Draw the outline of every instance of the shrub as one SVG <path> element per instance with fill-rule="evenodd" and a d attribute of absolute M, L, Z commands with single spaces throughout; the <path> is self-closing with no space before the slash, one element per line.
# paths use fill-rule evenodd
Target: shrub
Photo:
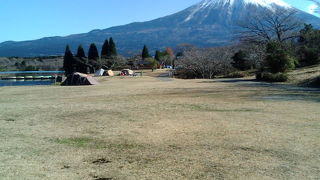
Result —
<path fill-rule="evenodd" d="M 238 71 L 230 73 L 223 77 L 226 78 L 241 78 L 246 77 L 250 75 L 248 72 L 242 71 Z"/>
<path fill-rule="evenodd" d="M 264 72 L 260 72 L 256 74 L 256 79 L 260 81 L 273 82 L 286 82 L 288 79 L 288 75 L 285 73 L 276 73 Z"/>
<path fill-rule="evenodd" d="M 265 63 L 269 71 L 273 73 L 277 73 L 282 72 L 280 73 L 286 72 L 295 68 L 296 62 L 295 58 L 291 57 L 288 52 L 284 49 L 280 43 L 274 42 L 270 42 L 267 46 L 267 55 L 265 61 Z"/>
<path fill-rule="evenodd" d="M 176 70 L 174 75 L 176 78 L 185 79 L 190 79 L 201 78 L 201 75 L 197 74 L 194 72 L 190 70 L 184 69 L 180 69 Z"/>
<path fill-rule="evenodd" d="M 241 50 L 236 53 L 235 54 L 232 58 L 233 60 L 233 62 L 231 63 L 233 67 L 237 69 L 242 71 L 249 70 L 251 67 L 249 63 L 248 57 L 247 53 Z"/>
<path fill-rule="evenodd" d="M 149 65 L 152 70 L 157 69 L 157 68 L 159 64 L 157 60 L 153 58 L 149 57 L 145 59 L 146 63 L 147 61 Z"/>
<path fill-rule="evenodd" d="M 300 53 L 302 57 L 301 56 L 300 63 L 303 65 L 301 66 L 306 66 L 318 64 L 320 61 L 319 54 L 319 50 L 315 48 L 311 48 L 303 47 L 302 49 L 301 47 Z"/>

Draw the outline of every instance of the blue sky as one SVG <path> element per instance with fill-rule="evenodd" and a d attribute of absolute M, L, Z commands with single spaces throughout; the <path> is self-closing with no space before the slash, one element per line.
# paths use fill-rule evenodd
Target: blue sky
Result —
<path fill-rule="evenodd" d="M 94 29 L 102 29 L 113 26 L 125 24 L 132 22 L 143 21 L 150 20 L 177 12 L 200 1 L 201 0 L 0 0 L 0 20 L 1 24 L 0 37 L 0 42 L 10 40 L 19 41 L 36 39 L 51 36 L 61 36 L 79 33 L 87 32 Z M 309 11 L 315 8 L 311 1 L 303 0 L 284 0 L 294 6 L 305 11 Z"/>

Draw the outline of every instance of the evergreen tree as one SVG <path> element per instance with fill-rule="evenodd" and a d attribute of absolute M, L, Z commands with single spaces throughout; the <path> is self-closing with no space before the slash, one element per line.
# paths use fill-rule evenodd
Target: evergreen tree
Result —
<path fill-rule="evenodd" d="M 272 41 L 267 44 L 267 57 L 266 55 L 265 63 L 268 69 L 271 73 L 279 73 L 286 72 L 289 70 L 294 69 L 296 64 L 296 60 L 292 57 L 290 55 L 285 49 L 282 45 L 281 43 Z"/>
<path fill-rule="evenodd" d="M 109 42 L 110 56 L 108 57 L 117 56 L 118 55 L 116 47 L 116 44 L 114 42 L 112 36 L 109 40 Z"/>
<path fill-rule="evenodd" d="M 248 58 L 247 54 L 244 51 L 240 50 L 232 57 L 233 61 L 232 63 L 231 63 L 233 67 L 239 70 L 244 71 L 250 69 L 250 66 L 248 61 L 250 61 L 246 58 Z"/>
<path fill-rule="evenodd" d="M 300 37 L 298 41 L 299 48 L 297 53 L 299 57 L 300 66 L 307 66 L 316 64 L 320 63 L 320 30 L 314 29 L 312 25 L 308 24 L 310 25 L 305 24 L 305 26 L 300 32 Z"/>
<path fill-rule="evenodd" d="M 81 45 L 79 45 L 77 52 L 76 57 L 83 58 L 87 57 L 85 56 L 85 52 L 83 46 Z"/>
<path fill-rule="evenodd" d="M 155 59 L 159 62 L 160 62 L 161 54 L 161 53 L 158 49 L 155 54 Z"/>
<path fill-rule="evenodd" d="M 88 73 L 88 61 L 86 57 L 84 49 L 82 45 L 79 45 L 78 48 L 76 56 L 74 57 L 75 71 L 77 72 L 84 73 Z"/>
<path fill-rule="evenodd" d="M 320 61 L 320 50 L 316 48 L 310 48 L 306 46 L 304 46 L 300 48 L 300 62 L 302 66 L 308 66 L 318 64 Z"/>
<path fill-rule="evenodd" d="M 142 53 L 142 58 L 145 59 L 150 57 L 149 52 L 149 51 L 146 45 L 144 45 Z"/>
<path fill-rule="evenodd" d="M 99 68 L 100 68 L 99 57 L 98 49 L 97 48 L 95 44 L 93 42 L 90 46 L 88 54 L 89 63 L 93 68 L 92 70 L 91 68 L 91 73 L 92 73 Z"/>
<path fill-rule="evenodd" d="M 101 58 L 105 58 L 110 57 L 110 50 L 109 41 L 106 39 L 102 47 L 101 54 Z"/>
<path fill-rule="evenodd" d="M 99 59 L 99 55 L 98 50 L 95 44 L 93 42 L 90 46 L 88 54 L 88 59 L 91 60 L 98 60 Z"/>
<path fill-rule="evenodd" d="M 64 57 L 63 68 L 65 72 L 65 74 L 66 76 L 72 74 L 74 71 L 74 64 L 73 60 L 74 61 L 72 52 L 71 51 L 69 45 L 67 45 L 66 48 Z"/>

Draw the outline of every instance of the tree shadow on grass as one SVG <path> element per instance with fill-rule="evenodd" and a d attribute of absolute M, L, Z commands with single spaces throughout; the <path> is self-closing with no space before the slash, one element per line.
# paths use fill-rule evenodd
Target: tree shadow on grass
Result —
<path fill-rule="evenodd" d="M 262 100 L 285 101 L 293 101 L 298 100 L 305 101 L 320 102 L 320 88 L 314 88 L 300 87 L 292 85 L 276 83 L 262 82 L 251 79 L 214 79 L 216 80 L 211 80 L 200 82 L 203 83 L 228 83 L 232 84 L 236 86 L 250 88 L 261 88 L 261 92 L 267 92 L 267 94 L 265 94 L 259 93 L 252 97 Z"/>

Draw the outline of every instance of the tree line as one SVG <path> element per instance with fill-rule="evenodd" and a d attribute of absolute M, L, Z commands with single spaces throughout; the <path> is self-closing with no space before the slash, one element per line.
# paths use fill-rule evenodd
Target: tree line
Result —
<path fill-rule="evenodd" d="M 110 38 L 105 40 L 100 53 L 100 55 L 98 49 L 95 43 L 90 44 L 90 46 L 88 52 L 88 56 L 86 56 L 86 54 L 82 45 L 79 45 L 77 51 L 76 55 L 73 55 L 69 45 L 66 46 L 66 51 L 65 49 L 63 68 L 65 71 L 66 76 L 75 72 L 88 73 L 93 73 L 98 69 L 103 67 L 108 68 L 112 68 L 113 65 L 114 67 L 115 62 L 118 58 L 118 55 L 116 45 L 112 37 Z"/>
<path fill-rule="evenodd" d="M 174 54 L 172 49 L 168 48 L 164 51 L 157 50 L 154 56 L 151 56 L 147 45 L 144 45 L 141 54 L 134 56 L 130 57 L 126 59 L 118 55 L 116 44 L 112 38 L 110 38 L 105 40 L 99 53 L 97 46 L 93 43 L 90 45 L 87 57 L 84 49 L 82 45 L 79 45 L 77 51 L 76 55 L 73 54 L 69 45 L 67 45 L 65 51 L 63 67 L 66 75 L 71 74 L 75 72 L 88 73 L 94 73 L 97 69 L 101 68 L 108 69 L 117 69 L 126 67 L 135 68 L 149 68 L 153 70 L 158 68 L 162 66 L 173 65 L 174 63 Z"/>
<path fill-rule="evenodd" d="M 176 53 L 175 55 L 173 49 L 168 48 L 163 51 L 155 50 L 155 55 L 151 56 L 148 47 L 144 44 L 141 54 L 124 59 L 118 56 L 116 46 L 112 38 L 104 42 L 100 55 L 95 44 L 91 44 L 88 53 L 88 57 L 86 57 L 82 45 L 79 46 L 77 54 L 73 56 L 68 45 L 66 49 L 64 67 L 67 73 L 71 73 L 76 71 L 85 73 L 89 72 L 92 73 L 97 69 L 101 67 L 111 69 L 125 65 L 132 67 L 139 66 L 137 67 L 156 69 L 162 66 L 169 66 L 177 69 L 180 77 L 187 78 L 214 78 L 219 75 L 243 76 L 242 71 L 255 70 L 257 79 L 269 81 L 285 81 L 288 79 L 287 72 L 298 67 L 308 66 L 320 63 L 320 30 L 315 28 L 309 24 L 303 24 L 300 20 L 296 18 L 296 11 L 292 10 L 283 11 L 277 10 L 273 12 L 267 11 L 247 22 L 238 25 L 242 28 L 237 35 L 238 43 L 224 47 L 198 48 L 188 44 L 182 44 L 175 48 Z"/>
<path fill-rule="evenodd" d="M 178 71 L 183 77 L 192 78 L 213 78 L 218 75 L 226 75 L 241 71 L 246 71 L 251 69 L 256 70 L 257 79 L 269 81 L 285 81 L 288 79 L 287 72 L 296 68 L 318 64 L 320 63 L 320 30 L 315 28 L 309 24 L 303 24 L 300 20 L 296 18 L 296 11 L 292 10 L 282 11 L 276 9 L 273 13 L 266 11 L 250 21 L 243 23 L 238 23 L 241 28 L 236 37 L 240 43 L 224 47 L 206 48 L 196 48 L 190 45 L 180 47 L 183 55 L 177 62 Z"/>

